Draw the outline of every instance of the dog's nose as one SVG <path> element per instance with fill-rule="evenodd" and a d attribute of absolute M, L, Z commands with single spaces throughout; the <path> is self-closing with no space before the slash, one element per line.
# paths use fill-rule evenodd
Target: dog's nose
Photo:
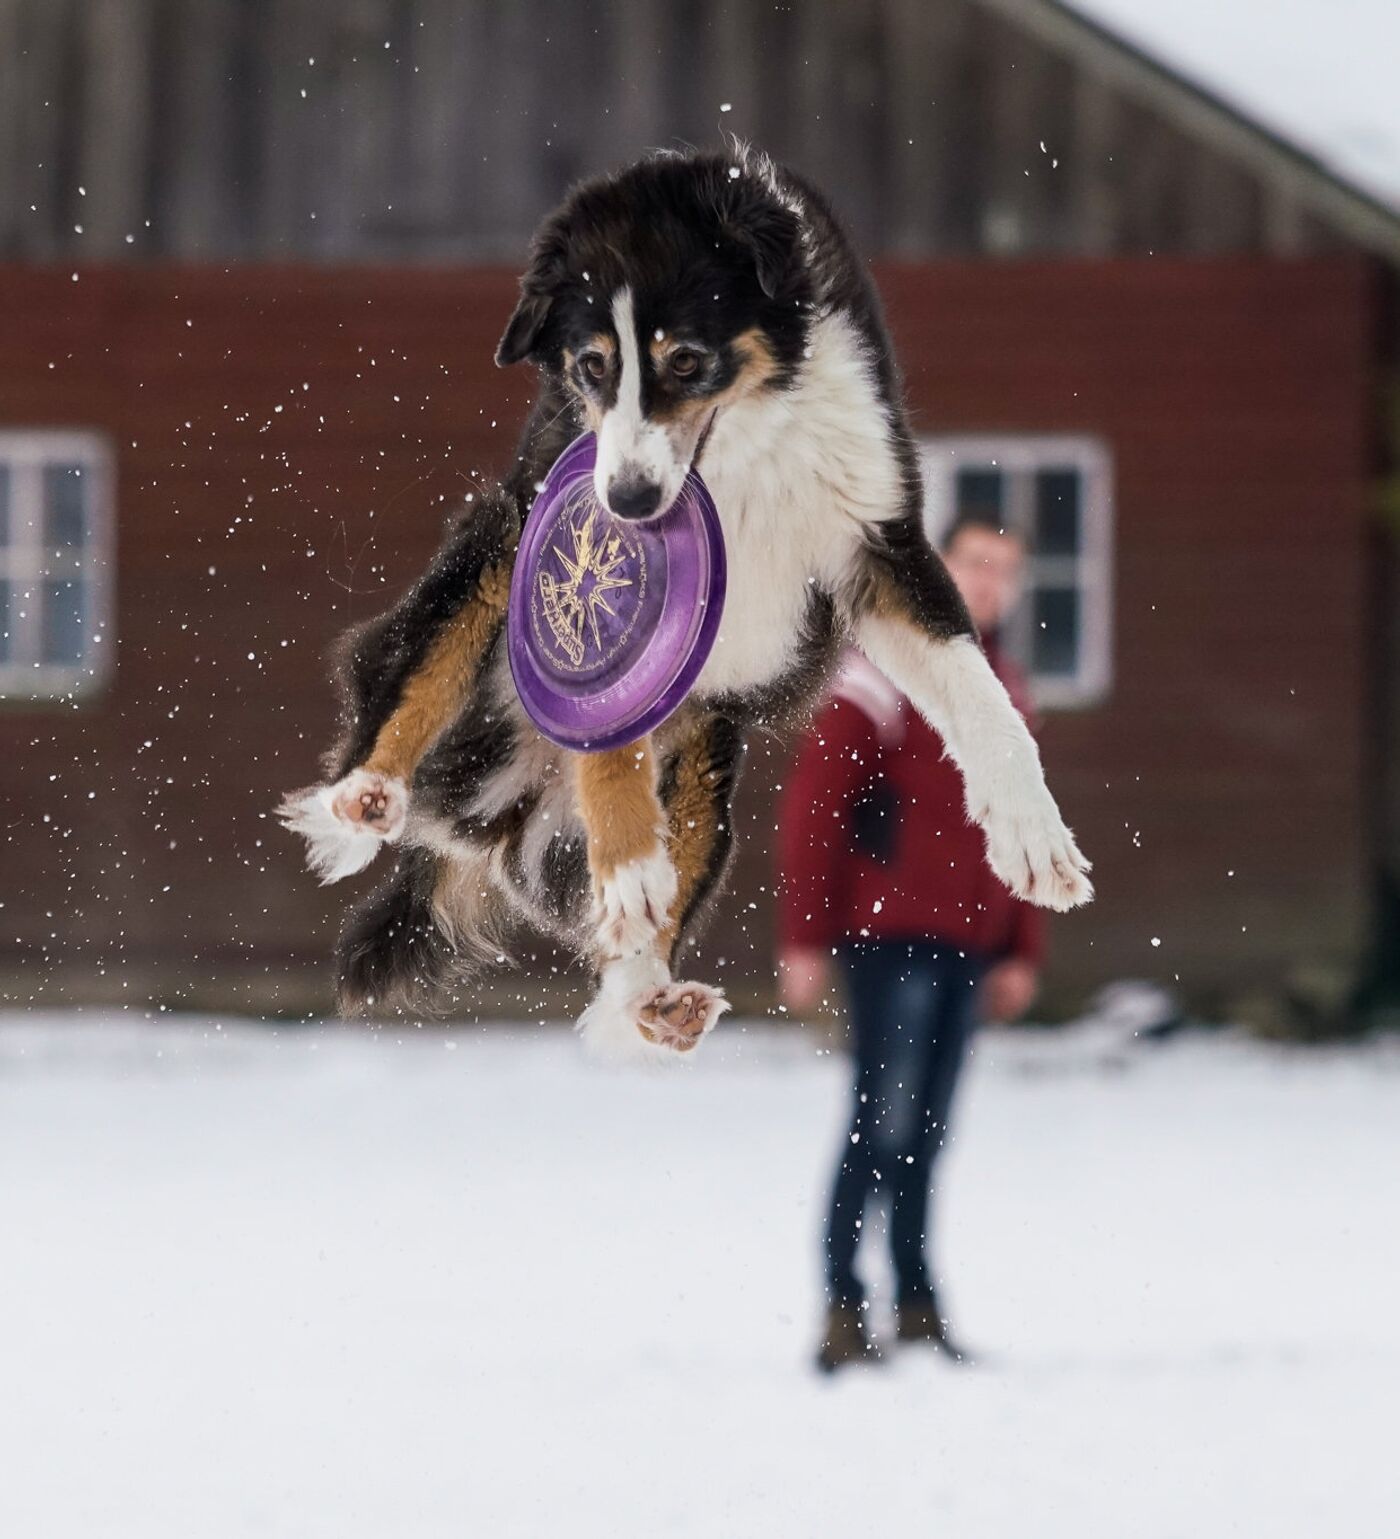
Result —
<path fill-rule="evenodd" d="M 661 488 L 657 485 L 643 481 L 615 479 L 609 483 L 607 497 L 608 506 L 613 514 L 624 519 L 637 520 L 648 518 L 656 512 L 661 499 Z"/>

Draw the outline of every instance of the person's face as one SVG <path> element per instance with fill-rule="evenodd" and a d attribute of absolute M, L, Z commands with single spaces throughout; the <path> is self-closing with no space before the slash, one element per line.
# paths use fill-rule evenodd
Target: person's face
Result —
<path fill-rule="evenodd" d="M 1014 606 L 1020 594 L 1024 563 L 1024 551 L 1020 540 L 1012 534 L 1000 534 L 988 529 L 970 527 L 962 529 L 944 553 L 944 561 L 959 589 L 973 621 L 980 631 L 996 630 Z"/>

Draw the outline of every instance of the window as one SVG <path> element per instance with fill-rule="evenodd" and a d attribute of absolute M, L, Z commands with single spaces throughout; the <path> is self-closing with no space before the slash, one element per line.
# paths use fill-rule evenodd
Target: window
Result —
<path fill-rule="evenodd" d="M 1006 648 L 1028 673 L 1037 702 L 1048 707 L 1088 706 L 1105 697 L 1111 683 L 1112 549 L 1111 463 L 1103 446 L 1092 440 L 1069 437 L 973 437 L 926 438 L 920 445 L 926 490 L 925 523 L 935 543 L 959 512 L 985 511 L 1026 536 L 1028 552 L 1027 575 L 1023 597 L 1001 632 Z"/>
<path fill-rule="evenodd" d="M 0 431 L 0 697 L 61 700 L 97 687 L 111 662 L 110 611 L 111 453 L 105 440 L 92 434 L 49 431 Z"/>

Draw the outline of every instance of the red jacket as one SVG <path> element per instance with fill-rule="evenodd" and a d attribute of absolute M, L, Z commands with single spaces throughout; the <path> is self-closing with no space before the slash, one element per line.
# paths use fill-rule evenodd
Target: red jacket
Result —
<path fill-rule="evenodd" d="M 1044 940 L 1039 910 L 1015 898 L 989 870 L 982 831 L 967 818 L 961 773 L 946 755 L 942 739 L 865 658 L 853 656 L 801 747 L 781 797 L 779 814 L 780 938 L 784 947 L 826 947 L 854 938 L 937 939 L 960 945 L 990 961 L 1013 955 L 1038 965 Z M 1025 684 L 1017 670 L 989 646 L 988 658 L 1022 714 L 1031 719 Z"/>

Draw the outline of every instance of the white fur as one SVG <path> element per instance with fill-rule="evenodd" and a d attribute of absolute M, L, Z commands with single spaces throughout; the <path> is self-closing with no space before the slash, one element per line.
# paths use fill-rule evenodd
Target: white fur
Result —
<path fill-rule="evenodd" d="M 606 956 L 627 957 L 652 949 L 658 931 L 664 927 L 676 898 L 678 883 L 675 868 L 663 844 L 658 843 L 658 847 L 646 857 L 620 865 L 599 885 L 595 900 L 599 947 Z"/>
<path fill-rule="evenodd" d="M 302 837 L 307 842 L 306 861 L 309 868 L 326 886 L 364 870 L 380 851 L 383 841 L 367 827 L 350 823 L 338 817 L 331 808 L 331 788 L 319 787 L 285 797 L 278 810 L 279 821 L 292 832 Z"/>
<path fill-rule="evenodd" d="M 501 955 L 500 937 L 497 931 L 500 910 L 488 852 L 457 840 L 440 863 L 432 898 L 433 914 L 439 930 L 448 938 L 459 955 L 485 965 Z"/>
<path fill-rule="evenodd" d="M 587 834 L 578 813 L 573 778 L 564 752 L 531 728 L 508 675 L 491 679 L 486 686 L 493 696 L 502 696 L 502 712 L 510 715 L 519 727 L 515 746 L 502 765 L 486 778 L 468 810 L 471 817 L 489 822 L 525 800 L 535 799 L 536 804 L 523 830 L 518 863 L 533 901 L 549 905 L 554 897 L 541 886 L 545 855 L 550 842 L 558 837 L 584 839 Z"/>
<path fill-rule="evenodd" d="M 567 783 L 572 779 L 565 771 L 567 755 L 533 728 L 521 705 L 504 654 L 506 648 L 500 648 L 482 685 L 483 695 L 490 705 L 493 719 L 495 713 L 508 717 L 515 728 L 515 746 L 502 765 L 485 780 L 469 809 L 471 816 L 486 821 L 493 820 L 557 778 Z"/>
<path fill-rule="evenodd" d="M 935 643 L 905 624 L 868 615 L 860 623 L 859 638 L 863 651 L 902 689 L 943 738 L 964 776 L 969 816 L 985 829 L 989 865 L 1001 880 L 1020 897 L 1044 907 L 1065 911 L 1092 898 L 1089 868 L 1045 783 L 1035 742 L 979 646 L 970 637 Z"/>
<path fill-rule="evenodd" d="M 556 838 L 583 843 L 586 839 L 586 831 L 578 813 L 571 775 L 555 773 L 543 779 L 537 804 L 526 824 L 520 840 L 519 862 L 531 891 L 538 902 L 549 904 L 553 895 L 546 890 L 543 879 L 546 857 L 550 845 Z"/>
<path fill-rule="evenodd" d="M 886 411 L 879 398 L 871 359 L 855 330 L 842 314 L 818 318 L 810 333 L 810 353 L 795 388 L 751 396 L 718 413 L 700 468 L 717 506 L 727 549 L 728 593 L 718 638 L 696 687 L 702 693 L 754 688 L 779 674 L 792 656 L 813 582 L 833 591 L 847 577 L 864 528 L 901 512 L 904 489 Z"/>
<path fill-rule="evenodd" d="M 649 996 L 671 980 L 666 963 L 652 953 L 625 957 L 610 963 L 603 969 L 595 996 L 578 1020 L 577 1029 L 591 1055 L 613 1062 L 668 1062 L 684 1056 L 645 1038 L 639 1029 L 639 1011 Z"/>
<path fill-rule="evenodd" d="M 596 995 L 580 1017 L 576 1026 L 591 1056 L 614 1063 L 671 1063 L 688 1058 L 695 1049 L 685 1052 L 648 1040 L 640 1030 L 641 1012 L 660 992 L 686 990 L 705 997 L 710 1013 L 701 1040 L 729 1008 L 729 1003 L 719 991 L 697 983 L 672 983 L 666 964 L 652 952 L 611 961 L 603 970 Z"/>
<path fill-rule="evenodd" d="M 610 308 L 619 343 L 619 378 L 616 402 L 603 417 L 599 431 L 594 474 L 595 493 L 605 506 L 609 506 L 607 490 L 615 479 L 646 481 L 660 487 L 659 512 L 668 509 L 679 493 L 690 466 L 689 446 L 677 445 L 663 425 L 647 419 L 642 406 L 642 366 L 631 289 L 625 285 L 614 294 Z"/>
<path fill-rule="evenodd" d="M 384 843 L 396 841 L 404 832 L 410 793 L 401 781 L 357 768 L 331 787 L 316 787 L 286 796 L 276 814 L 285 827 L 307 840 L 307 864 L 326 886 L 363 870 L 371 863 Z M 343 810 L 367 792 L 384 795 L 388 801 L 383 817 L 371 823 L 351 819 Z"/>

